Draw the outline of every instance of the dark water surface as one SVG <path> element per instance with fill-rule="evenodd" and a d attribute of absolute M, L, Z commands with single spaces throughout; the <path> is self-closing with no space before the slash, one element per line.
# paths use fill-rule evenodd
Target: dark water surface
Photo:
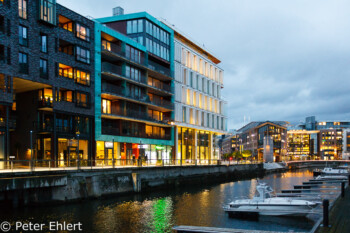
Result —
<path fill-rule="evenodd" d="M 227 214 L 221 209 L 223 205 L 238 197 L 253 197 L 256 189 L 257 180 L 249 180 L 226 183 L 204 187 L 188 187 L 137 195 L 131 195 L 127 197 L 120 197 L 104 200 L 96 200 L 73 204 L 56 206 L 23 208 L 17 209 L 2 209 L 0 213 L 0 221 L 9 221 L 12 225 L 17 221 L 27 221 L 35 223 L 43 223 L 47 224 L 51 221 L 74 223 L 81 222 L 84 232 L 112 232 L 116 233 L 171 232 L 171 228 L 176 225 L 185 225 L 264 230 L 279 231 L 307 231 L 311 229 L 318 216 L 307 218 L 262 217 L 257 221 L 242 220 L 229 218 Z M 294 184 L 299 184 L 312 178 L 312 173 L 309 169 L 299 171 L 268 175 L 262 181 L 272 186 L 277 193 L 282 189 L 292 189 Z"/>

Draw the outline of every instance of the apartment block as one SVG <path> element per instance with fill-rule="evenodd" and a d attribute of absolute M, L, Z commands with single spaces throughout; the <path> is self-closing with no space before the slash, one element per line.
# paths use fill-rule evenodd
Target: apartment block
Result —
<path fill-rule="evenodd" d="M 96 93 L 95 100 L 96 104 L 95 121 L 96 151 L 96 163 L 112 163 L 112 155 L 116 160 L 118 165 L 134 164 L 136 160 L 147 161 L 147 165 L 177 164 L 173 148 L 174 142 L 174 130 L 172 125 L 174 114 L 173 47 L 173 30 L 166 26 L 150 15 L 144 12 L 140 13 L 124 15 L 122 8 L 116 8 L 112 11 L 116 13 L 111 17 L 96 19 L 95 29 L 96 37 L 96 82 L 95 89 Z"/>
<path fill-rule="evenodd" d="M 33 158 L 44 166 L 66 166 L 71 163 L 76 163 L 77 158 L 87 161 L 91 158 L 92 153 L 94 104 L 94 35 L 94 22 L 58 4 L 53 0 L 40 0 L 36 1 L 22 0 L 0 0 L 0 89 L 1 93 L 0 98 L 0 159 L 28 160 Z"/>

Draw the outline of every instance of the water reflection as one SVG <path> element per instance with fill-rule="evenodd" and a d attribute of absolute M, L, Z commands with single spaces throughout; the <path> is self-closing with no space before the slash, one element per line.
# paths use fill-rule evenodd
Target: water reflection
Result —
<path fill-rule="evenodd" d="M 122 232 L 135 233 L 152 232 L 156 233 L 171 232 L 171 228 L 175 225 L 186 225 L 220 227 L 264 230 L 279 231 L 307 231 L 311 229 L 314 223 L 314 219 L 296 219 L 272 217 L 263 217 L 258 221 L 253 221 L 234 219 L 228 218 L 227 214 L 222 210 L 223 204 L 227 203 L 238 197 L 247 197 L 252 198 L 255 193 L 257 183 L 257 179 L 236 182 L 232 182 L 204 187 L 198 187 L 194 186 L 185 188 L 154 192 L 150 194 L 134 195 L 127 197 L 121 197 L 113 199 L 91 201 L 63 206 L 56 206 L 49 209 L 41 207 L 37 208 L 29 208 L 5 211 L 1 211 L 0 218 L 12 222 L 24 220 L 46 223 L 51 220 L 60 221 L 75 222 L 82 221 L 84 232 Z M 271 185 L 277 193 L 283 189 L 291 189 L 296 184 L 301 184 L 312 177 L 312 172 L 307 170 L 302 171 L 268 175 L 260 181 Z"/>

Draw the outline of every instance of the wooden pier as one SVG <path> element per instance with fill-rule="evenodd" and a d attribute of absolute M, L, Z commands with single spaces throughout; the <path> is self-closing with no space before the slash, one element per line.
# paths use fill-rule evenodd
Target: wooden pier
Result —
<path fill-rule="evenodd" d="M 323 227 L 319 226 L 318 229 L 314 232 L 319 233 L 349 233 L 350 231 L 350 189 L 348 186 L 345 192 L 345 197 L 343 198 L 339 197 L 337 201 L 334 204 L 332 209 L 330 213 L 329 220 L 330 227 Z"/>

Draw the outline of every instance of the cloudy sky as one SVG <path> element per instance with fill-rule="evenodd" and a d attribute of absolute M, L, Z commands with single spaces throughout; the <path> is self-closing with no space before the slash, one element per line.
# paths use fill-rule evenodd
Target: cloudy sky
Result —
<path fill-rule="evenodd" d="M 229 129 L 239 128 L 244 122 L 244 116 L 252 121 L 267 120 L 284 120 L 294 122 L 302 121 L 306 116 L 315 115 L 318 120 L 350 120 L 350 1 L 344 0 L 201 0 L 58 0 L 59 3 L 74 10 L 83 15 L 88 15 L 95 18 L 111 16 L 113 7 L 120 6 L 124 8 L 126 13 L 146 11 L 157 18 L 164 18 L 195 40 L 203 44 L 222 61 L 221 67 L 225 70 L 225 86 L 223 94 L 228 103 L 227 107 L 228 125 Z"/>

